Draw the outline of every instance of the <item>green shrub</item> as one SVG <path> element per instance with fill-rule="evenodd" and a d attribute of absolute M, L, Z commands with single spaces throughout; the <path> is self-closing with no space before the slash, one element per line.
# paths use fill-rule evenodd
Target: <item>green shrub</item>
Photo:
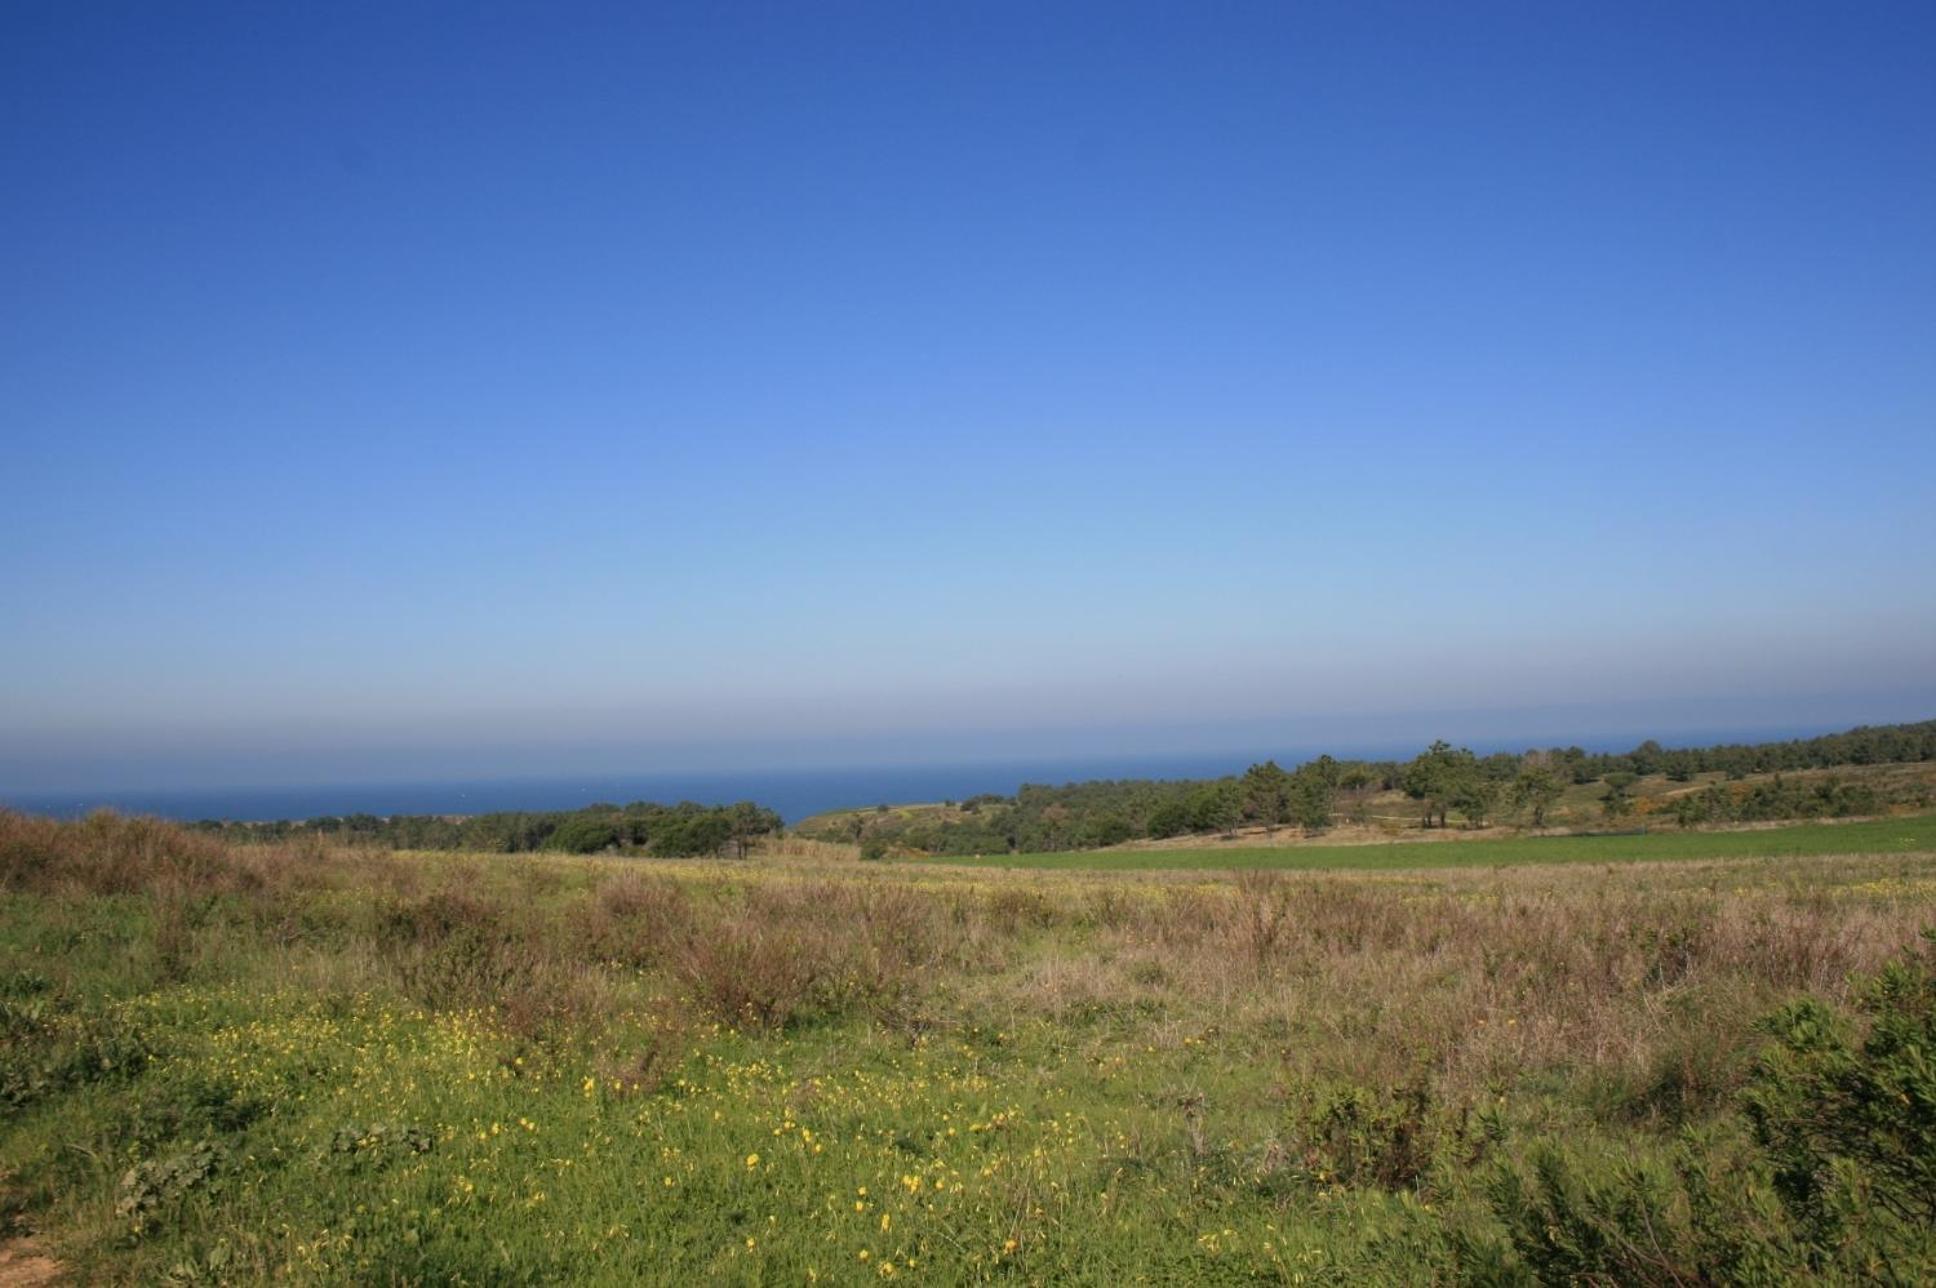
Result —
<path fill-rule="evenodd" d="M 1770 1036 L 1738 1101 L 1742 1114 L 1705 1133 L 1684 1132 L 1668 1167 L 1627 1158 L 1599 1164 L 1550 1144 L 1534 1152 L 1530 1174 L 1503 1168 L 1489 1184 L 1489 1202 L 1510 1243 L 1508 1250 L 1465 1236 L 1462 1254 L 1469 1276 L 1502 1280 L 1644 1284 L 1777 1283 L 1804 1273 L 1827 1280 L 1916 1284 L 1936 1278 L 1936 959 L 1926 954 L 1885 967 L 1859 991 L 1858 1017 L 1841 1017 L 1813 998 L 1794 1003 L 1764 1020 L 1760 1028 Z"/>
<path fill-rule="evenodd" d="M 1422 1078 L 1399 1088 L 1342 1084 L 1308 1089 L 1292 1102 L 1289 1130 L 1279 1144 L 1296 1174 L 1313 1185 L 1334 1185 L 1398 1192 L 1425 1189 L 1436 1158 L 1443 1148 L 1459 1153 L 1463 1164 L 1475 1163 L 1487 1147 L 1485 1137 L 1469 1135 L 1466 1113 L 1451 1114 L 1436 1104 L 1430 1084 Z"/>
<path fill-rule="evenodd" d="M 542 848 L 548 851 L 576 854 L 593 854 L 614 847 L 620 839 L 618 826 L 612 819 L 580 814 L 569 816 L 545 840 Z"/>
<path fill-rule="evenodd" d="M 1498 1283 L 1572 1283 L 1657 1285 L 1782 1282 L 1800 1261 L 1783 1215 L 1765 1187 L 1752 1184 L 1752 1160 L 1740 1156 L 1740 1142 L 1689 1133 L 1668 1165 L 1628 1158 L 1610 1162 L 1587 1159 L 1549 1144 L 1534 1151 L 1529 1176 L 1509 1167 L 1494 1175 L 1487 1189 L 1493 1212 L 1506 1229 L 1511 1249 L 1488 1246 L 1468 1233 L 1455 1235 L 1469 1278 Z"/>
<path fill-rule="evenodd" d="M 732 838 L 732 821 L 717 812 L 703 813 L 671 814 L 654 824 L 650 834 L 650 848 L 653 854 L 674 857 L 696 857 L 716 854 Z"/>
<path fill-rule="evenodd" d="M 118 1217 L 128 1220 L 135 1234 L 145 1231 L 164 1210 L 174 1205 L 189 1191 L 206 1183 L 219 1169 L 226 1157 L 226 1151 L 218 1144 L 202 1140 L 164 1158 L 137 1163 L 125 1173 L 119 1182 L 115 1212 Z"/>
<path fill-rule="evenodd" d="M 1870 981 L 1858 997 L 1858 1010 L 1869 1019 L 1868 1031 L 1858 1044 L 1846 1022 L 1813 999 L 1798 1002 L 1769 1018 L 1762 1027 L 1776 1039 L 1764 1053 L 1742 1100 L 1757 1142 L 1767 1154 L 1778 1193 L 1814 1244 L 1825 1248 L 1860 1240 L 1890 1250 L 1890 1256 L 1929 1255 L 1936 1222 L 1936 962 L 1926 951 L 1924 960 L 1895 962 Z M 1936 931 L 1924 935 L 1936 945 Z"/>
<path fill-rule="evenodd" d="M 446 890 L 415 900 L 397 900 L 384 911 L 378 924 L 377 945 L 404 993 L 437 1010 L 495 1003 L 528 983 L 535 969 L 534 950 L 517 928 L 506 924 L 504 908 L 462 891 Z"/>
<path fill-rule="evenodd" d="M 146 1037 L 138 1025 L 117 1009 L 88 1015 L 75 1011 L 70 1002 L 54 994 L 44 978 L 25 972 L 18 972 L 0 984 L 0 1109 L 17 1111 L 50 1095 L 101 1079 L 138 1075 L 154 1054 Z"/>
<path fill-rule="evenodd" d="M 413 1125 L 388 1123 L 363 1124 L 351 1122 L 339 1127 L 332 1135 L 325 1157 L 367 1167 L 381 1167 L 393 1161 L 431 1152 L 436 1140 L 427 1130 Z"/>

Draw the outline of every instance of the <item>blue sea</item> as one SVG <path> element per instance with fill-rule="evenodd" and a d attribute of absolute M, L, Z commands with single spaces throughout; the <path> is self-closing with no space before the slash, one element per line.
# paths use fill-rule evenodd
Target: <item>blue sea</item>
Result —
<path fill-rule="evenodd" d="M 959 799 L 982 793 L 1012 794 L 1022 783 L 1062 783 L 1104 778 L 1202 778 L 1237 773 L 1262 756 L 1226 755 L 1171 758 L 894 766 L 860 768 L 518 778 L 412 783 L 391 782 L 185 790 L 5 795 L 4 804 L 37 813 L 71 817 L 102 807 L 174 819 L 274 820 L 348 814 L 477 814 L 495 811 L 572 809 L 596 802 L 727 803 L 749 799 L 776 810 L 790 823 L 829 809 Z"/>
<path fill-rule="evenodd" d="M 1420 743 L 1402 743 L 1185 754 L 1167 757 L 1129 756 L 955 764 L 909 764 L 829 769 L 789 769 L 500 778 L 447 781 L 335 783 L 315 785 L 45 793 L 0 792 L 0 805 L 69 818 L 99 807 L 176 819 L 276 820 L 356 813 L 469 815 L 496 811 L 573 809 L 596 802 L 727 803 L 749 799 L 777 811 L 790 823 L 827 810 L 890 803 L 936 802 L 990 792 L 1009 796 L 1023 783 L 1052 784 L 1123 778 L 1210 778 L 1239 773 L 1248 765 L 1272 757 L 1288 768 L 1328 750 L 1340 756 L 1405 759 L 1417 753 Z M 1808 736 L 1844 726 L 1816 726 L 1782 730 L 1716 729 L 1676 736 L 1668 745 L 1696 746 Z M 1555 745 L 1553 739 L 1475 739 L 1471 744 L 1479 753 Z M 1577 740 L 1592 751 L 1630 750 L 1640 739 L 1626 734 Z"/>

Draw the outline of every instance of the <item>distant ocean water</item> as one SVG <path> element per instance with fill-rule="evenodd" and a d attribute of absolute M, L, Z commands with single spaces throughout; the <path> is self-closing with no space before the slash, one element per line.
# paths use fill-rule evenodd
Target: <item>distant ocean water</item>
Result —
<path fill-rule="evenodd" d="M 1350 758 L 1409 758 L 1421 747 L 1409 743 L 1335 748 L 1276 747 L 1260 751 L 953 764 L 535 777 L 449 781 L 342 783 L 291 786 L 44 793 L 0 791 L 0 805 L 68 818 L 102 807 L 175 819 L 275 820 L 349 814 L 478 814 L 496 811 L 572 809 L 600 801 L 721 804 L 748 799 L 778 811 L 789 824 L 830 809 L 961 799 L 981 793 L 1011 794 L 1023 783 L 1052 784 L 1119 778 L 1208 778 L 1238 773 L 1250 764 L 1270 757 L 1289 768 L 1326 750 Z M 1714 729 L 1663 739 L 1672 747 L 1767 741 L 1830 732 L 1820 726 L 1783 731 Z M 1480 753 L 1556 745 L 1549 739 L 1478 739 L 1469 744 Z M 1569 740 L 1594 751 L 1628 751 L 1641 739 L 1617 736 Z"/>
<path fill-rule="evenodd" d="M 102 807 L 181 820 L 218 819 L 243 820 L 296 819 L 338 814 L 477 814 L 496 811 L 573 809 L 596 802 L 727 803 L 749 799 L 776 810 L 790 823 L 830 809 L 963 798 L 982 793 L 1012 794 L 1024 782 L 1057 784 L 1103 778 L 1203 778 L 1239 772 L 1256 758 L 1237 754 L 1153 760 L 1115 760 L 897 766 L 817 770 L 720 771 L 707 773 L 513 778 L 438 782 L 341 784 L 185 790 L 0 795 L 6 805 L 38 813 L 72 817 Z"/>

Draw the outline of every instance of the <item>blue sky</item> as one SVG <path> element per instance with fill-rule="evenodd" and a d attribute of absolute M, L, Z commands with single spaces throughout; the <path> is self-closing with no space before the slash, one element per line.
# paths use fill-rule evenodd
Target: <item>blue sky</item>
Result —
<path fill-rule="evenodd" d="M 1936 9 L 1928 5 L 86 5 L 17 2 L 0 11 L 0 463 L 0 785 L 21 787 L 742 763 L 1162 749 L 1379 729 L 1716 728 L 1936 715 Z"/>

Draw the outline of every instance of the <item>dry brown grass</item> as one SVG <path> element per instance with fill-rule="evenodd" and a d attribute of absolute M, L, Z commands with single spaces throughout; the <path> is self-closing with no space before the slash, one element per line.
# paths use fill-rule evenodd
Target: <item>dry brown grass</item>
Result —
<path fill-rule="evenodd" d="M 1243 873 L 1231 881 L 1123 883 L 1138 892 L 1131 915 L 1100 919 L 1078 953 L 1060 947 L 1037 958 L 1019 981 L 1001 981 L 1000 998 L 1013 1014 L 1035 1009 L 1060 1018 L 1080 1004 L 1143 1004 L 1181 1017 L 1177 1032 L 1216 1027 L 1293 1036 L 1280 1055 L 1290 1073 L 1396 1086 L 1424 1071 L 1461 1095 L 1548 1071 L 1585 1071 L 1644 1090 L 1663 1113 L 1679 1114 L 1675 1087 L 1689 1099 L 1719 1093 L 1727 1067 L 1752 1039 L 1745 1021 L 1780 999 L 1803 991 L 1840 1000 L 1851 973 L 1875 970 L 1935 917 L 1926 886 L 1879 897 L 1816 881 L 1870 872 L 1928 871 L 1928 859 L 1797 863 L 1793 882 L 1735 881 L 1747 865 L 1707 864 L 1647 873 L 1643 886 L 1632 868 L 1410 878 Z"/>
<path fill-rule="evenodd" d="M 858 845 L 806 838 L 791 833 L 774 838 L 765 838 L 758 844 L 757 853 L 760 859 L 818 864 L 843 861 L 858 861 L 859 849 Z"/>
<path fill-rule="evenodd" d="M 769 1028 L 858 1013 L 912 1031 L 978 1016 L 1080 1024 L 1104 1015 L 1171 1045 L 1214 1028 L 1279 1062 L 1286 1082 L 1332 1077 L 1393 1088 L 1425 1076 L 1444 1093 L 1475 1099 L 1497 1085 L 1553 1075 L 1594 1079 L 1630 1110 L 1672 1119 L 1727 1091 L 1742 1065 L 1752 1017 L 1798 992 L 1842 999 L 1851 973 L 1873 971 L 1936 918 L 1936 856 L 1385 874 L 1056 873 L 856 864 L 809 847 L 765 863 L 390 855 L 308 848 L 234 848 L 162 823 L 103 815 L 67 825 L 0 812 L 0 886 L 70 899 L 113 897 L 145 901 L 151 929 L 144 968 L 160 983 L 194 977 L 245 927 L 292 977 L 381 983 L 430 1008 L 495 1007 L 514 1030 L 531 1033 L 610 1010 L 627 990 L 657 991 L 695 1018 Z M 655 1057 L 616 1079 L 649 1083 Z"/>

